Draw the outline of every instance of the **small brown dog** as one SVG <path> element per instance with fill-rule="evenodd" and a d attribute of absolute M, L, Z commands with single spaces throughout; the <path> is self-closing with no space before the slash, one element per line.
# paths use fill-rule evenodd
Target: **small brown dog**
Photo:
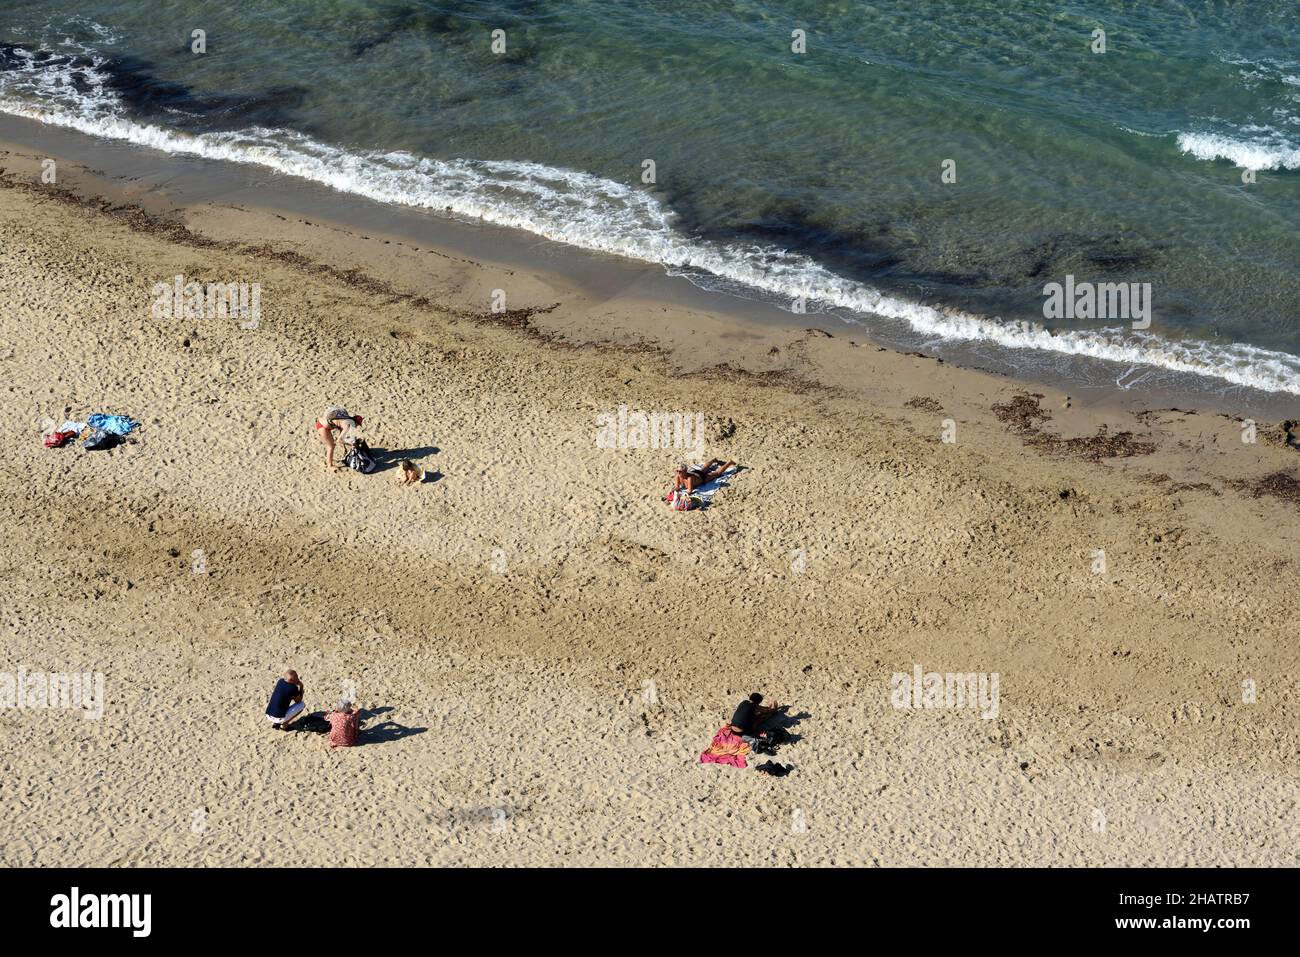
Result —
<path fill-rule="evenodd" d="M 401 484 L 406 485 L 418 483 L 422 481 L 424 476 L 423 470 L 418 467 L 410 460 L 403 460 L 400 464 L 400 471 L 399 480 Z"/>

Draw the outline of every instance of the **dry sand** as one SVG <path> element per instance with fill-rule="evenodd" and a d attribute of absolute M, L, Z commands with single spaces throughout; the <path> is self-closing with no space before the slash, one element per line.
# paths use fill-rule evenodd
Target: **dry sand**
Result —
<path fill-rule="evenodd" d="M 6 428 L 0 432 L 4 671 L 102 671 L 106 686 L 102 720 L 56 710 L 6 710 L 0 718 L 0 860 L 8 865 L 563 864 L 1292 864 L 1300 857 L 1296 615 L 1300 456 L 1283 424 L 1261 421 L 1255 445 L 1229 414 L 1100 406 L 839 335 L 742 325 L 627 295 L 597 299 L 539 271 L 402 247 L 392 240 L 252 209 L 202 208 L 169 227 L 128 206 L 87 204 L 36 185 L 34 157 L 0 151 L 0 368 Z M 597 449 L 596 416 L 619 408 L 706 413 L 709 454 L 739 460 L 747 469 L 704 512 L 674 514 L 659 500 L 679 451 Z M 752 689 L 807 715 L 777 759 L 796 766 L 784 779 L 696 763 L 714 730 Z M 312 711 L 352 686 L 371 717 L 360 748 L 330 752 L 316 734 L 271 732 L 262 714 L 273 679 L 287 665 L 302 673 Z M 394 475 L 327 474 L 310 423 L 332 401 L 365 414 L 371 443 L 418 458 L 436 480 L 402 489 Z M 262 323 L 153 318 L 151 286 L 174 277 L 262 284 Z M 892 707 L 891 675 L 924 670 L 999 674 L 999 714 Z M 98 411 L 126 412 L 144 423 L 129 443 L 107 453 L 43 449 L 41 424 Z M 512 312 L 497 317 L 484 308 L 492 288 L 508 289 Z"/>

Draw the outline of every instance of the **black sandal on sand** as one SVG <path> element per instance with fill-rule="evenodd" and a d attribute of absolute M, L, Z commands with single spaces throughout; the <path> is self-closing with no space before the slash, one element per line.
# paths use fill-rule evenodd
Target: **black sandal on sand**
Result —
<path fill-rule="evenodd" d="M 756 767 L 757 772 L 769 774 L 776 777 L 784 776 L 788 774 L 794 769 L 793 765 L 783 765 L 770 761 Z"/>

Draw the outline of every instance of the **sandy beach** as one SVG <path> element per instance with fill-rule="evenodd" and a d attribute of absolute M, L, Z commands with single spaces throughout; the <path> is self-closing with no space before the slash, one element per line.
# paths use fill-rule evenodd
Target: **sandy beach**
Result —
<path fill-rule="evenodd" d="M 0 862 L 19 865 L 1272 865 L 1300 864 L 1300 659 L 1294 602 L 1300 553 L 1300 427 L 1282 417 L 1243 423 L 1243 412 L 1099 401 L 883 348 L 849 330 L 756 323 L 646 296 L 637 284 L 602 295 L 541 269 L 411 246 L 390 235 L 244 204 L 197 203 L 166 215 L 67 162 L 56 186 L 40 184 L 41 156 L 10 143 L 0 153 L 0 368 L 3 374 L 4 671 L 103 673 L 102 718 L 51 708 L 8 709 L 0 723 Z M 682 449 L 599 448 L 597 419 L 624 409 L 703 416 L 703 454 L 745 467 L 706 509 L 677 514 L 661 501 Z M 790 776 L 699 764 L 698 754 L 749 691 L 792 705 L 797 739 L 779 750 Z M 268 691 L 286 666 L 301 673 L 311 711 L 352 690 L 368 717 L 360 748 L 330 751 L 318 734 L 271 732 L 263 716 Z M 427 469 L 423 484 L 399 487 L 395 471 L 327 473 L 311 422 L 332 402 L 363 414 L 370 444 Z M 153 286 L 175 278 L 260 285 L 260 322 L 155 316 Z M 922 672 L 998 675 L 997 709 L 895 707 L 895 676 Z M 107 452 L 43 448 L 42 429 L 98 411 L 128 414 L 142 423 L 125 444 Z"/>

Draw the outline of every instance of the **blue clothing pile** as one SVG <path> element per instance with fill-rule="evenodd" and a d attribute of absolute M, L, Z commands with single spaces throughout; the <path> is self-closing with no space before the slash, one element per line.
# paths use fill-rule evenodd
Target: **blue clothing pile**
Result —
<path fill-rule="evenodd" d="M 126 436 L 138 426 L 138 422 L 125 415 L 94 413 L 87 420 L 87 424 L 90 428 L 99 430 L 106 433 L 119 436 Z"/>

